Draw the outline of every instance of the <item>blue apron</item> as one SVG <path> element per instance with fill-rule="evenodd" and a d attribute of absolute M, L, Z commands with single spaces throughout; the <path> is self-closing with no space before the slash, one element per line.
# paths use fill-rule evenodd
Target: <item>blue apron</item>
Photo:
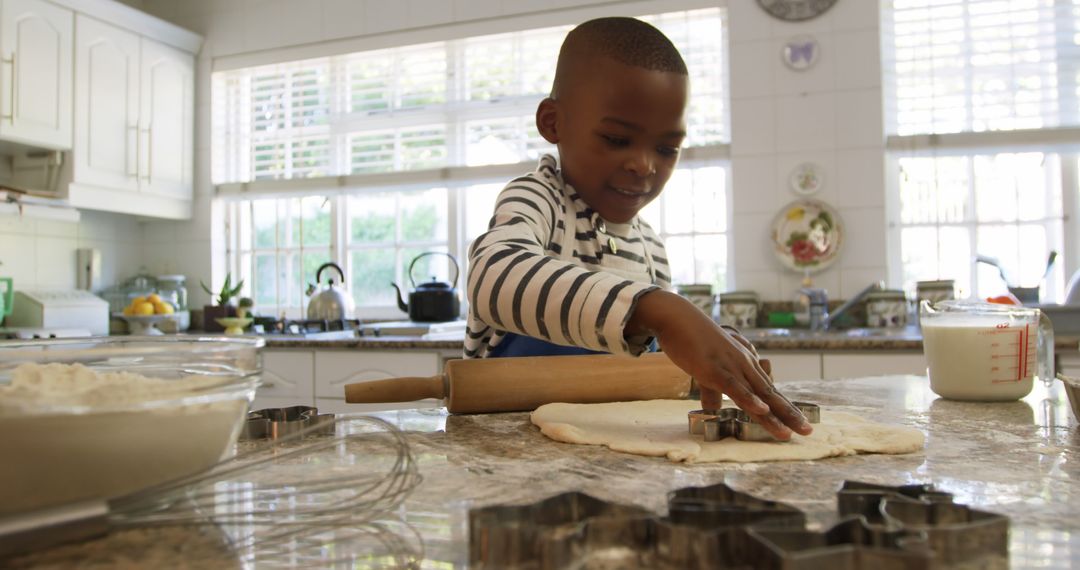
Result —
<path fill-rule="evenodd" d="M 607 354 L 607 353 L 574 346 L 565 346 L 552 343 L 530 336 L 507 332 L 501 342 L 487 352 L 487 357 L 508 357 L 574 355 Z M 564 219 L 564 235 L 559 260 L 573 262 L 574 236 L 576 225 L 576 212 L 573 207 L 573 202 L 568 202 Z M 655 283 L 655 274 L 646 242 L 643 235 L 642 243 L 645 250 L 645 258 L 648 265 L 651 281 Z M 654 338 L 647 349 L 650 353 L 658 350 L 657 342 Z M 601 225 L 599 229 L 600 234 L 605 231 L 605 226 Z"/>

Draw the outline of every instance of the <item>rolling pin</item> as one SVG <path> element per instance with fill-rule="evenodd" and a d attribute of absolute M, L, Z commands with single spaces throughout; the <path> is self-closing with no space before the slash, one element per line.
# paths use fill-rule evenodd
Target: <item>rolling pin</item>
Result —
<path fill-rule="evenodd" d="M 590 403 L 658 399 L 682 399 L 687 397 L 691 386 L 690 377 L 662 353 L 648 353 L 636 358 L 608 355 L 551 356 L 451 360 L 446 363 L 443 374 L 430 377 L 405 377 L 354 383 L 344 386 L 347 403 L 371 403 L 406 402 L 429 398 L 445 399 L 448 412 L 456 413 L 527 411 L 548 403 Z"/>

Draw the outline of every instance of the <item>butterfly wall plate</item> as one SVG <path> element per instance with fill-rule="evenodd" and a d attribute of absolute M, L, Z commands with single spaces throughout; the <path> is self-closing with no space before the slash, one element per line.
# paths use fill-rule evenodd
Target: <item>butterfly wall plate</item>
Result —
<path fill-rule="evenodd" d="M 782 51 L 782 58 L 786 66 L 795 71 L 802 71 L 810 68 L 815 64 L 819 56 L 820 48 L 818 42 L 811 36 L 802 35 L 791 38 L 785 42 Z"/>

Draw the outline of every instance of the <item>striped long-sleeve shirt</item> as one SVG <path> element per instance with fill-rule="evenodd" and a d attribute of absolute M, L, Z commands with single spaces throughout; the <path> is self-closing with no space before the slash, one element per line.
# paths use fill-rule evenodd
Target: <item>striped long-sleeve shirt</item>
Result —
<path fill-rule="evenodd" d="M 510 331 L 559 344 L 618 354 L 640 354 L 651 340 L 648 336 L 624 337 L 624 328 L 639 297 L 650 290 L 670 287 L 670 271 L 664 245 L 652 228 L 638 216 L 624 224 L 606 222 L 562 179 L 552 155 L 541 157 L 537 170 L 510 182 L 499 195 L 488 231 L 477 238 L 471 246 L 467 292 L 470 306 L 464 354 L 468 358 L 486 356 Z"/>

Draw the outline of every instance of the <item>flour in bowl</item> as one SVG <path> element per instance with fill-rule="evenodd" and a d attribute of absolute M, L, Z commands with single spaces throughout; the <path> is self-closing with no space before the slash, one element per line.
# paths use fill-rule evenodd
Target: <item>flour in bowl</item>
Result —
<path fill-rule="evenodd" d="M 254 383 L 218 389 L 226 378 L 195 375 L 178 379 L 159 379 L 123 371 L 98 372 L 79 364 L 22 364 L 13 371 L 10 384 L 0 388 L 0 457 L 13 458 L 0 473 L 0 515 L 92 498 L 111 498 L 201 471 L 230 456 L 254 390 Z"/>
<path fill-rule="evenodd" d="M 88 407 L 92 408 L 124 406 L 147 401 L 177 398 L 191 395 L 197 391 L 222 383 L 221 378 L 208 376 L 189 376 L 175 380 L 153 378 L 130 372 L 99 372 L 80 364 L 68 364 L 56 363 L 46 364 L 26 363 L 14 369 L 10 385 L 0 385 L 0 415 L 27 413 L 37 408 L 78 407 Z"/>

